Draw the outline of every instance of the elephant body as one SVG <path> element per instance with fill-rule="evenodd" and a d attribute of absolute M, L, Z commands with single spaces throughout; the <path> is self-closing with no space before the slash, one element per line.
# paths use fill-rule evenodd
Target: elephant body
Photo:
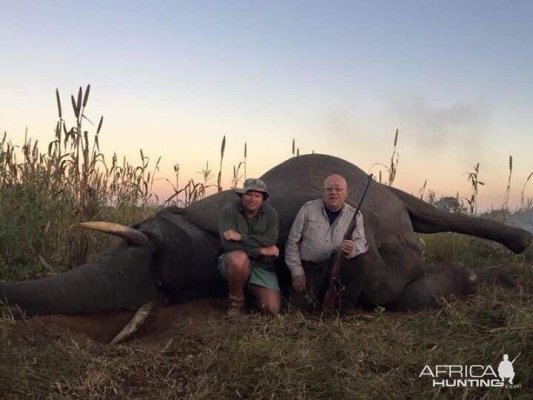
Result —
<path fill-rule="evenodd" d="M 153 217 L 133 226 L 148 237 L 148 244 L 132 245 L 125 242 L 101 256 L 96 263 L 84 265 L 50 278 L 26 282 L 9 282 L 0 284 L 0 297 L 10 304 L 17 304 L 29 314 L 75 314 L 124 309 L 135 309 L 150 299 L 163 293 L 178 302 L 203 297 L 224 295 L 226 285 L 215 267 L 215 260 L 221 249 L 217 228 L 219 214 L 223 206 L 237 197 L 234 191 L 225 191 L 205 198 L 185 208 L 169 207 L 162 210 Z M 427 266 L 422 245 L 416 232 L 434 233 L 445 231 L 459 232 L 498 241 L 517 253 L 525 250 L 531 241 L 531 235 L 526 231 L 489 220 L 442 211 L 402 191 L 374 182 L 370 187 L 361 209 L 369 248 L 368 252 L 353 259 L 344 261 L 341 277 L 346 289 L 343 295 L 343 304 L 347 307 L 360 305 L 412 309 L 437 305 L 438 296 L 450 294 L 467 294 L 472 292 L 476 279 L 474 272 L 458 265 Z M 280 220 L 279 246 L 281 254 L 292 223 L 300 207 L 307 201 L 322 197 L 324 178 L 335 173 L 345 177 L 349 189 L 348 204 L 357 205 L 366 184 L 367 175 L 355 165 L 341 159 L 325 155 L 307 155 L 290 159 L 272 169 L 262 176 L 270 193 L 269 202 L 277 210 Z M 280 275 L 288 274 L 281 257 L 278 263 Z"/>

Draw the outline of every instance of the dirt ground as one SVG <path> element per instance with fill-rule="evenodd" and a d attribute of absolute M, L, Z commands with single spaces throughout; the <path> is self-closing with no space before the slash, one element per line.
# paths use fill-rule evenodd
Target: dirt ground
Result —
<path fill-rule="evenodd" d="M 222 298 L 208 298 L 167 306 L 159 305 L 152 311 L 144 324 L 125 342 L 137 345 L 158 344 L 175 336 L 176 330 L 195 336 L 201 336 L 215 320 L 221 325 L 225 325 L 229 321 L 225 318 L 227 302 Z M 104 343 L 109 343 L 134 315 L 134 311 L 116 311 L 116 312 L 69 316 L 65 315 L 49 315 L 30 318 L 26 319 L 25 329 L 35 330 L 44 329 L 49 331 L 60 330 L 66 331 L 77 337 L 87 337 L 97 342 Z M 503 268 L 492 267 L 492 269 L 475 270 L 481 281 L 508 287 L 514 287 L 514 277 Z M 365 320 L 372 319 L 372 311 L 355 310 L 349 314 Z M 246 314 L 243 318 L 247 318 Z"/>
<path fill-rule="evenodd" d="M 151 313 L 147 320 L 140 328 L 128 341 L 137 344 L 157 344 L 169 339 L 175 335 L 175 328 L 180 325 L 180 331 L 185 327 L 190 328 L 190 333 L 194 335 L 201 333 L 210 322 L 225 319 L 226 303 L 225 299 L 201 299 L 187 303 L 168 306 L 157 306 Z M 115 336 L 128 322 L 135 313 L 130 311 L 71 316 L 61 315 L 51 315 L 27 318 L 24 329 L 35 330 L 65 330 L 75 336 L 85 336 L 97 342 L 109 343 Z"/>
<path fill-rule="evenodd" d="M 127 398 L 143 399 L 280 398 L 316 399 L 330 398 L 388 398 L 392 399 L 415 398 L 531 398 L 532 333 L 530 278 L 523 277 L 519 288 L 492 284 L 482 285 L 478 294 L 462 301 L 448 302 L 438 309 L 409 313 L 397 313 L 377 309 L 343 317 L 308 318 L 292 311 L 273 317 L 252 312 L 235 321 L 225 318 L 226 299 L 205 299 L 167 307 L 157 306 L 137 333 L 123 344 L 112 346 L 107 344 L 127 323 L 134 312 L 119 312 L 86 316 L 50 315 L 15 321 L 6 317 L 0 326 L 0 399 Z M 453 362 L 461 365 L 486 364 L 497 365 L 503 353 L 521 354 L 516 368 L 518 389 L 457 388 L 441 394 L 420 376 L 422 366 Z M 395 388 L 383 397 L 383 387 Z"/>

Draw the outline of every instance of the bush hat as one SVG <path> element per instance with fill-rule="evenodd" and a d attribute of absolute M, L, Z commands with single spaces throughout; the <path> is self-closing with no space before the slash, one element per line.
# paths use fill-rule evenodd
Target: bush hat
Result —
<path fill-rule="evenodd" d="M 268 198 L 269 194 L 267 190 L 265 182 L 263 180 L 259 179 L 251 178 L 249 178 L 245 180 L 245 181 L 242 188 L 237 189 L 236 192 L 241 195 L 242 195 L 250 191 L 255 191 L 263 193 L 265 197 L 265 199 Z"/>

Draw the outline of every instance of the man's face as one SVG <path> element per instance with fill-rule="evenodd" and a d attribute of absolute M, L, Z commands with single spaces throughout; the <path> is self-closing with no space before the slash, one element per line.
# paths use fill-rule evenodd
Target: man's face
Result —
<path fill-rule="evenodd" d="M 325 180 L 324 185 L 324 195 L 323 199 L 326 206 L 330 211 L 336 211 L 340 210 L 343 206 L 346 199 L 348 195 L 347 185 L 345 179 L 338 175 L 332 175 Z"/>
<path fill-rule="evenodd" d="M 253 213 L 259 210 L 263 203 L 263 193 L 256 191 L 249 191 L 242 195 L 241 199 L 241 203 L 244 210 L 250 213 Z"/>

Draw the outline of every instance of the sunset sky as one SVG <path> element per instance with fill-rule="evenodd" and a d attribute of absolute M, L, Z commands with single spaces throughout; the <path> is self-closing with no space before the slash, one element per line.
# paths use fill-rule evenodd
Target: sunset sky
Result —
<path fill-rule="evenodd" d="M 248 142 L 248 176 L 259 175 L 290 156 L 293 137 L 301 153 L 320 152 L 342 157 L 369 171 L 373 163 L 389 163 L 395 129 L 400 129 L 398 148 L 400 160 L 395 186 L 416 194 L 427 178 L 427 187 L 440 195 L 471 195 L 465 174 L 480 162 L 480 178 L 486 185 L 480 189 L 480 208 L 500 207 L 507 183 L 509 154 L 514 158 L 510 205 L 517 207 L 524 182 L 533 169 L 533 1 L 93 1 L 87 2 L 2 0 L 0 18 L 0 136 L 5 130 L 13 143 L 22 144 L 26 127 L 29 135 L 44 145 L 51 141 L 57 117 L 55 89 L 59 88 L 65 109 L 79 86 L 92 85 L 87 116 L 95 121 L 105 116 L 100 140 L 106 156 L 116 152 L 137 163 L 140 148 L 153 160 L 162 155 L 160 178 L 172 177 L 172 165 L 179 162 L 182 178 L 200 179 L 198 172 L 208 160 L 216 175 L 222 136 L 228 137 L 223 176 L 229 179 L 233 165 L 241 161 L 244 143 Z M 163 198 L 170 190 L 168 183 L 160 179 L 157 189 Z M 525 193 L 533 198 L 533 181 Z M 69 107 L 68 126 L 75 122 Z"/>

